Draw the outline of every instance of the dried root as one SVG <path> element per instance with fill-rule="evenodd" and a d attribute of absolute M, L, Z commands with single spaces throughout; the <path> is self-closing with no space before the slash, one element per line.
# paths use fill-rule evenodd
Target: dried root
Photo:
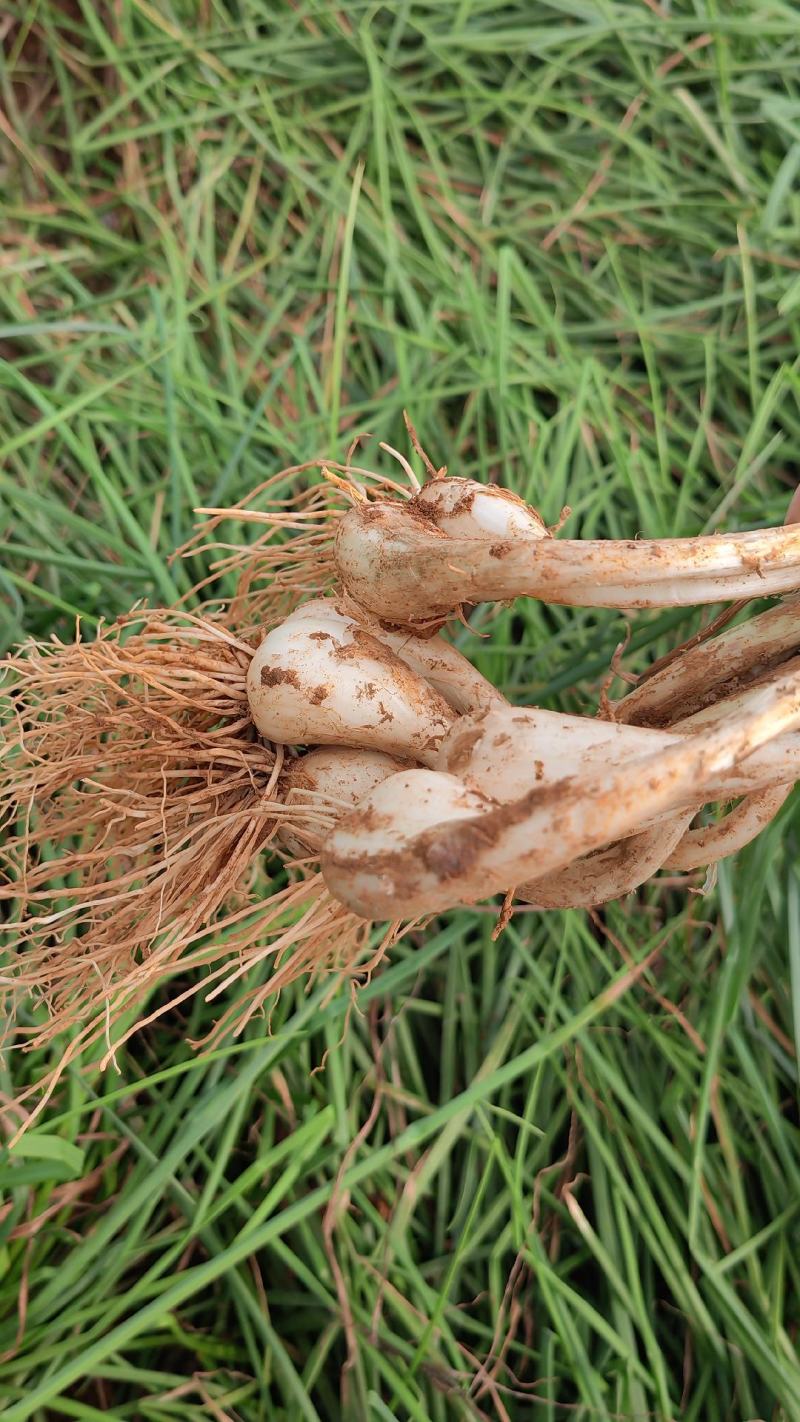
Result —
<path fill-rule="evenodd" d="M 205 521 L 175 556 L 211 555 L 210 574 L 193 588 L 189 596 L 194 600 L 201 596 L 213 605 L 225 604 L 226 626 L 242 635 L 262 633 L 294 610 L 300 601 L 330 593 L 336 583 L 335 543 L 339 522 L 351 507 L 389 500 L 400 505 L 411 497 L 412 490 L 400 483 L 357 466 L 315 460 L 282 471 L 228 509 L 198 508 Z M 287 482 L 292 486 L 311 471 L 320 471 L 323 479 L 287 494 L 283 489 Z M 235 544 L 222 540 L 226 527 L 236 534 Z M 242 541 L 250 529 L 256 532 L 252 541 Z"/>
<path fill-rule="evenodd" d="M 165 611 L 130 614 L 89 642 L 30 644 L 6 661 L 3 695 L 6 730 L 0 758 L 0 828 L 3 838 L 0 902 L 9 908 L 0 936 L 7 948 L 3 980 L 17 999 L 44 1002 L 46 1019 L 12 1029 L 14 1040 L 40 1047 L 68 1028 L 78 1028 L 62 1066 L 89 1043 L 110 1039 L 113 1025 L 157 985 L 189 970 L 198 972 L 189 993 L 229 984 L 267 958 L 273 969 L 268 988 L 252 988 L 230 1006 L 224 1021 L 242 1026 L 280 986 L 322 966 L 349 973 L 369 949 L 370 928 L 331 899 L 304 844 L 332 823 L 332 812 L 343 810 L 316 793 L 283 795 L 293 770 L 283 747 L 260 738 L 249 713 L 246 680 L 254 649 L 213 619 Z M 290 841 L 302 858 L 275 854 L 276 884 L 264 876 L 263 853 Z"/>

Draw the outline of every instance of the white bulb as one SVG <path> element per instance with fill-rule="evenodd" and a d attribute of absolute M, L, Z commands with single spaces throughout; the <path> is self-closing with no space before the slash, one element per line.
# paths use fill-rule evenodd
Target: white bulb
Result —
<path fill-rule="evenodd" d="M 384 644 L 330 600 L 316 600 L 302 606 L 263 639 L 248 668 L 247 687 L 251 713 L 259 733 L 273 742 L 291 745 L 352 745 L 418 760 L 427 758 L 456 716 L 444 698 Z"/>
<path fill-rule="evenodd" d="M 528 538 L 540 539 L 551 536 L 538 513 L 515 494 L 492 485 L 484 485 L 468 479 L 449 477 L 428 482 L 413 501 L 417 509 L 425 512 L 442 531 L 450 535 L 498 540 Z"/>

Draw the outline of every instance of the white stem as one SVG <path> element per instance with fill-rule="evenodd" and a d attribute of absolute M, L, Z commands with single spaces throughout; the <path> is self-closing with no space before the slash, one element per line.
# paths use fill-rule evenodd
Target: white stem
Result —
<path fill-rule="evenodd" d="M 750 681 L 800 648 L 800 595 L 794 595 L 748 621 L 730 628 L 708 641 L 685 652 L 661 671 L 648 678 L 614 705 L 615 718 L 619 721 L 641 725 L 667 725 L 678 715 L 684 717 L 712 701 L 718 701 L 728 687 L 734 691 L 745 679 Z"/>
<path fill-rule="evenodd" d="M 322 854 L 322 869 L 331 892 L 364 917 L 390 918 L 435 911 L 486 896 L 562 868 L 578 857 L 634 832 L 645 814 L 665 816 L 680 806 L 690 791 L 705 799 L 707 783 L 777 735 L 800 724 L 800 675 L 782 677 L 753 695 L 748 710 L 729 717 L 722 726 L 696 734 L 679 745 L 633 759 L 624 768 L 571 777 L 541 790 L 533 788 L 511 803 L 493 806 L 484 798 L 480 813 L 452 815 L 437 797 L 436 784 L 441 780 L 443 789 L 454 777 L 426 772 L 424 805 L 414 805 L 415 772 L 385 780 L 335 829 Z"/>
<path fill-rule="evenodd" d="M 458 719 L 443 738 L 432 761 L 433 767 L 459 775 L 466 783 L 503 803 L 519 796 L 523 787 L 548 786 L 571 774 L 588 774 L 603 767 L 624 769 L 634 756 L 658 752 L 687 742 L 687 735 L 697 727 L 721 724 L 727 715 L 747 707 L 752 692 L 709 708 L 667 730 L 623 724 L 539 709 L 498 705 Z M 800 733 L 788 733 L 769 742 L 742 763 L 709 780 L 709 799 L 730 798 L 800 777 Z M 697 804 L 696 793 L 689 791 L 686 804 Z M 640 829 L 649 826 L 644 816 Z"/>
<path fill-rule="evenodd" d="M 317 599 L 301 606 L 263 639 L 254 655 L 247 674 L 248 699 L 254 723 L 265 739 L 290 745 L 337 744 L 373 749 L 427 763 L 435 757 L 435 747 L 460 712 L 506 701 L 461 653 L 438 636 L 424 640 L 407 633 L 389 633 L 354 618 L 335 599 Z"/>
<path fill-rule="evenodd" d="M 673 849 L 664 856 L 663 864 L 684 871 L 711 864 L 737 852 L 760 833 L 779 811 L 793 788 L 792 783 L 777 786 L 758 794 L 749 795 L 719 822 L 686 831 Z"/>
<path fill-rule="evenodd" d="M 366 843 L 358 858 L 360 867 L 394 858 L 401 875 L 407 836 L 425 828 L 414 807 L 416 790 L 424 786 L 426 813 L 436 805 L 435 780 L 398 780 L 399 757 L 442 773 L 444 785 L 460 784 L 468 798 L 457 803 L 481 809 L 479 835 L 489 832 L 514 845 L 498 888 L 517 882 L 520 896 L 546 908 L 594 903 L 628 892 L 666 861 L 684 865 L 753 836 L 776 808 L 800 769 L 800 734 L 781 730 L 774 708 L 766 731 L 725 762 L 704 757 L 702 775 L 682 773 L 702 746 L 753 720 L 776 687 L 748 686 L 732 695 L 722 656 L 716 655 L 708 695 L 729 688 L 728 697 L 696 710 L 668 729 L 509 706 L 461 654 L 439 637 L 424 639 L 363 624 L 331 599 L 304 605 L 264 639 L 251 664 L 247 687 L 258 730 L 275 742 L 342 747 L 305 756 L 284 772 L 284 800 L 296 810 L 280 828 L 281 841 L 295 854 L 319 849 L 336 819 L 357 804 L 374 829 L 386 828 L 392 846 Z M 793 633 L 788 606 L 766 615 L 748 637 L 740 627 L 725 635 L 740 679 L 783 657 Z M 713 835 L 687 829 L 702 802 L 748 796 L 727 829 L 719 825 Z M 529 855 L 512 829 L 529 801 L 532 845 Z M 552 831 L 544 848 L 536 839 L 539 810 L 549 795 Z M 591 816 L 605 800 L 602 834 L 591 826 Z M 632 805 L 625 798 L 633 776 L 641 788 Z M 389 866 L 380 876 L 393 885 L 397 874 Z M 586 808 L 585 829 L 579 832 L 580 800 Z M 783 687 L 797 684 L 797 676 L 783 674 Z M 396 797 L 388 819 L 384 794 Z M 562 842 L 554 861 L 553 839 Z M 342 869 L 331 860 L 332 877 Z"/>
<path fill-rule="evenodd" d="M 490 706 L 507 706 L 506 699 L 469 661 L 466 657 L 439 635 L 423 639 L 410 633 L 376 629 L 376 634 L 410 668 L 425 679 L 458 713 L 468 713 Z"/>
<path fill-rule="evenodd" d="M 694 812 L 693 808 L 661 820 L 651 828 L 615 843 L 600 851 L 578 859 L 558 872 L 516 887 L 516 897 L 544 909 L 591 907 L 619 898 L 640 886 L 663 866 L 683 838 Z"/>
<path fill-rule="evenodd" d="M 536 597 L 552 603 L 625 609 L 689 605 L 791 592 L 800 585 L 800 525 L 689 539 L 602 541 L 556 540 L 515 524 L 510 533 L 494 534 L 477 522 L 468 535 L 449 531 L 453 520 L 435 519 L 420 496 L 406 503 L 358 504 L 340 520 L 336 541 L 337 571 L 350 595 L 371 614 L 398 625 L 431 626 L 448 618 L 464 602 L 508 600 L 520 596 Z"/>
<path fill-rule="evenodd" d="M 281 778 L 281 798 L 284 806 L 294 812 L 281 818 L 276 836 L 277 843 L 297 858 L 319 849 L 332 823 L 351 810 L 376 784 L 408 767 L 408 763 L 378 751 L 341 746 L 318 748 L 289 762 Z"/>

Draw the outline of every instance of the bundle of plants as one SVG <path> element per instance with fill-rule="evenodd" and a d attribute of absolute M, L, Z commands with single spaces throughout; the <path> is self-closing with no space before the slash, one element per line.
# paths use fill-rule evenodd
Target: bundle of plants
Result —
<path fill-rule="evenodd" d="M 421 487 L 404 459 L 402 483 L 348 465 L 294 470 L 301 492 L 282 500 L 274 480 L 233 509 L 203 510 L 206 520 L 185 552 L 213 559 L 191 610 L 138 608 L 88 641 L 29 643 L 5 661 L 0 799 L 6 915 L 3 981 L 12 1020 L 22 999 L 43 1005 L 8 1028 L 18 1045 L 39 1046 L 72 1029 L 39 1106 L 75 1055 L 102 1041 L 108 1054 L 139 1025 L 197 992 L 224 1002 L 215 1032 L 238 1031 L 287 983 L 310 972 L 367 974 L 399 934 L 459 905 L 503 895 L 501 926 L 515 897 L 542 909 L 592 906 L 630 893 L 662 868 L 685 874 L 738 850 L 776 814 L 800 773 L 800 526 L 680 540 L 586 541 L 561 537 L 514 494 L 429 469 Z M 447 639 L 447 624 L 472 604 L 533 596 L 553 603 L 632 609 L 730 602 L 730 609 L 652 668 L 628 694 L 589 717 L 511 705 Z M 783 597 L 750 620 L 732 621 L 749 598 Z M 708 805 L 729 807 L 708 825 L 693 822 Z M 145 1018 L 142 1005 L 156 985 L 165 985 Z"/>

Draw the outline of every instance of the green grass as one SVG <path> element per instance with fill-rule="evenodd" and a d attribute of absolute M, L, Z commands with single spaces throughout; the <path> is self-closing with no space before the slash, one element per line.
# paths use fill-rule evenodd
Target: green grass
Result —
<path fill-rule="evenodd" d="M 796 5 L 783 3 L 418 0 L 333 7 L 316 0 L 120 0 L 120 4 L 12 0 L 3 23 L 0 440 L 2 643 L 91 627 L 141 599 L 172 601 L 198 571 L 167 560 L 192 527 L 192 505 L 234 499 L 286 464 L 343 453 L 358 431 L 406 450 L 401 411 L 409 408 L 426 449 L 454 472 L 509 483 L 553 521 L 568 502 L 575 535 L 685 534 L 779 522 L 800 472 L 800 49 Z M 704 898 L 653 887 L 602 915 L 522 913 L 496 944 L 487 912 L 454 914 L 397 947 L 352 1008 L 347 988 L 299 985 L 241 1039 L 204 1056 L 193 1051 L 220 1005 L 200 1002 L 141 1033 L 107 1072 L 77 1068 L 18 1152 L 0 1152 L 0 1415 L 4 1419 L 444 1422 L 454 1419 L 800 1419 L 800 1142 L 797 1065 L 800 1036 L 800 886 L 793 802 Z M 625 622 L 619 615 L 528 605 L 499 613 L 484 644 L 462 630 L 458 641 L 513 698 L 590 711 Z M 639 668 L 699 624 L 697 613 L 636 616 L 628 665 Z M 10 1098 L 47 1069 L 47 1058 L 9 1053 L 0 1068 L 5 1122 L 17 1121 Z"/>

